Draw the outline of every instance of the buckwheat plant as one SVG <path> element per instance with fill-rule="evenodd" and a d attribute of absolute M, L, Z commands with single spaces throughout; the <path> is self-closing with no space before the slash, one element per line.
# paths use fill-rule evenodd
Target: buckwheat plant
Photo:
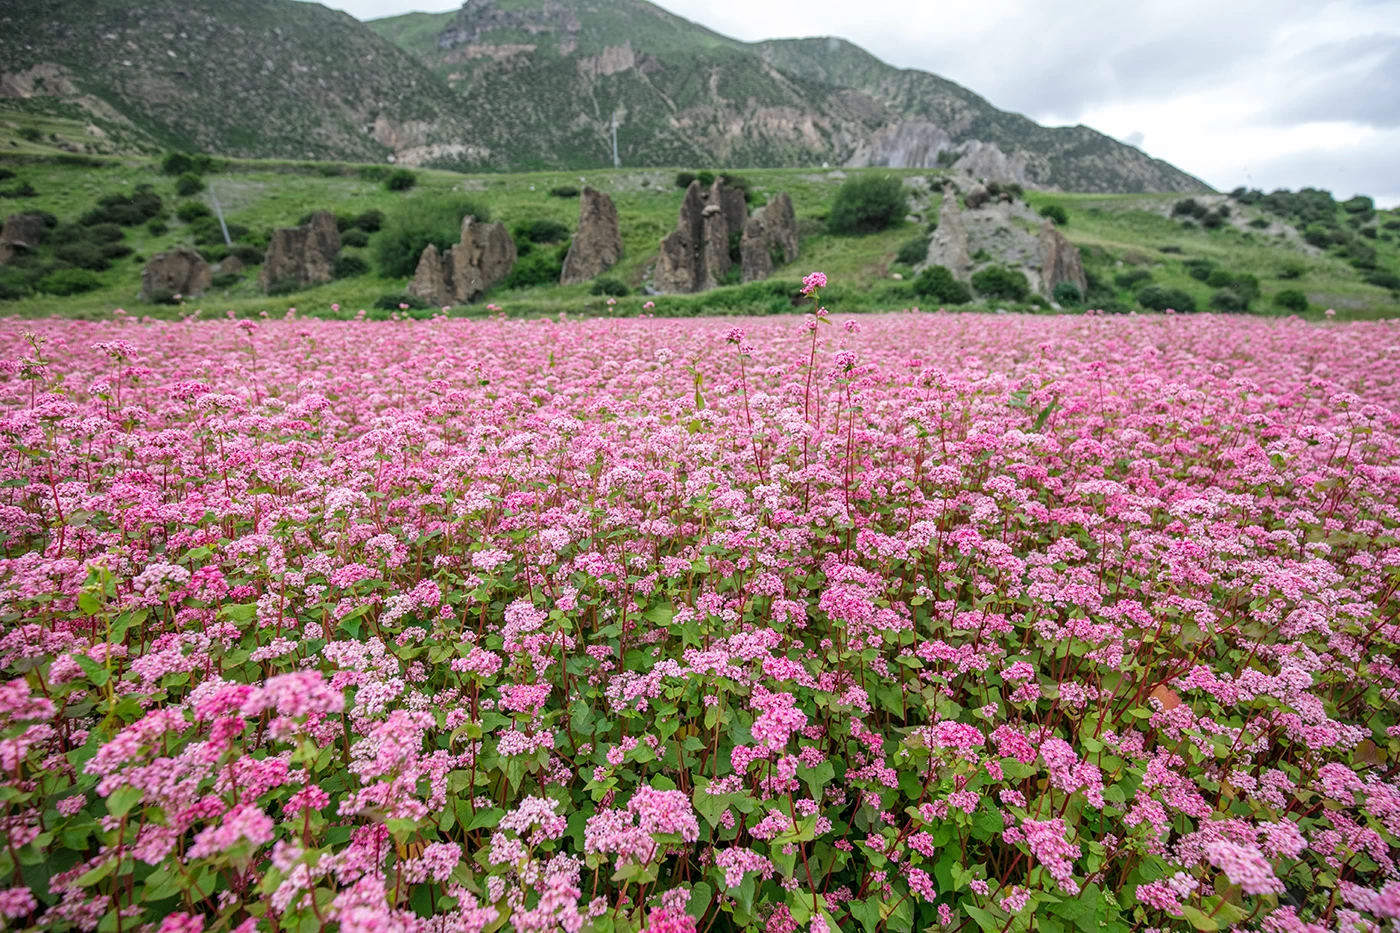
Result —
<path fill-rule="evenodd" d="M 797 932 L 1073 933 L 1256 929 L 1272 933 L 1383 933 L 1400 913 L 1400 324 L 1314 324 L 1240 316 L 1036 317 L 904 313 L 845 322 L 822 306 L 823 274 L 805 280 L 805 320 L 318 320 L 52 321 L 0 325 L 0 925 L 56 933 L 581 933 Z"/>

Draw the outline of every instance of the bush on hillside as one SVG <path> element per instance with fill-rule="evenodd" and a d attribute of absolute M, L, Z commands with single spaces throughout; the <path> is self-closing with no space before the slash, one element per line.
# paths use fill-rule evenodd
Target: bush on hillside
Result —
<path fill-rule="evenodd" d="M 246 265 L 260 265 L 264 259 L 264 252 L 252 244 L 236 243 L 229 250 L 229 255 L 236 256 Z"/>
<path fill-rule="evenodd" d="M 1050 219 L 1058 226 L 1067 226 L 1069 219 L 1067 210 L 1062 206 L 1057 204 L 1047 204 L 1039 210 L 1039 215 Z"/>
<path fill-rule="evenodd" d="M 341 234 L 340 240 L 342 247 L 348 247 L 355 248 L 368 246 L 369 240 L 369 235 L 361 229 L 352 227 Z"/>
<path fill-rule="evenodd" d="M 87 240 L 94 243 L 100 244 L 116 242 L 122 240 L 124 236 L 122 229 L 117 225 L 112 223 L 103 223 L 87 227 Z"/>
<path fill-rule="evenodd" d="M 383 181 L 388 177 L 390 170 L 389 166 L 375 165 L 366 165 L 358 168 L 357 173 L 358 177 L 363 180 L 378 183 Z"/>
<path fill-rule="evenodd" d="M 460 241 L 462 219 L 469 213 L 482 223 L 490 220 L 490 211 L 485 205 L 473 198 L 458 195 L 427 199 L 417 199 L 403 205 L 386 218 L 383 229 L 373 240 L 373 252 L 375 264 L 380 274 L 388 278 L 404 278 L 413 276 L 422 252 L 431 242 L 442 252 Z"/>
<path fill-rule="evenodd" d="M 101 248 L 98 244 L 88 241 L 81 241 L 58 246 L 54 251 L 55 258 L 71 266 L 81 269 L 103 271 L 110 268 L 110 262 L 102 253 Z"/>
<path fill-rule="evenodd" d="M 1193 278 L 1206 283 L 1216 268 L 1215 263 L 1206 259 L 1194 259 L 1183 262 L 1184 270 Z"/>
<path fill-rule="evenodd" d="M 553 197 L 565 199 L 575 198 L 580 195 L 580 191 L 577 187 L 569 185 L 562 185 L 553 187 L 549 190 L 548 194 Z"/>
<path fill-rule="evenodd" d="M 169 231 L 169 227 L 166 222 L 157 219 L 149 221 L 146 226 L 148 232 L 151 236 L 158 237 L 162 237 Z"/>
<path fill-rule="evenodd" d="M 562 269 L 562 259 L 556 250 L 544 249 L 537 249 L 519 258 L 503 284 L 506 289 L 514 289 L 558 284 Z"/>
<path fill-rule="evenodd" d="M 117 259 L 130 255 L 134 252 L 132 247 L 125 243 L 120 242 L 112 242 L 101 245 L 100 249 L 101 255 L 108 259 Z"/>
<path fill-rule="evenodd" d="M 1306 268 L 1303 264 L 1295 262 L 1289 262 L 1284 264 L 1278 273 L 1278 278 L 1288 280 L 1301 278 L 1306 272 Z"/>
<path fill-rule="evenodd" d="M 137 226 L 162 215 L 164 208 L 163 200 L 151 190 L 139 190 L 131 196 L 117 194 L 109 195 L 99 199 L 97 207 L 87 212 L 80 218 L 79 223 L 88 226 L 107 223 L 123 226 Z"/>
<path fill-rule="evenodd" d="M 569 238 L 571 233 L 570 228 L 560 222 L 549 220 L 535 220 L 519 223 L 513 228 L 512 232 L 517 243 L 524 241 L 535 243 L 559 243 Z"/>
<path fill-rule="evenodd" d="M 861 235 L 879 232 L 901 221 L 908 211 L 907 192 L 899 177 L 862 174 L 843 183 L 837 194 L 827 222 L 829 232 L 839 235 Z"/>
<path fill-rule="evenodd" d="M 181 174 L 176 183 L 176 193 L 181 197 L 190 197 L 204 190 L 205 184 L 199 176 L 192 173 Z"/>
<path fill-rule="evenodd" d="M 630 294 L 630 290 L 626 284 L 616 278 L 608 277 L 602 277 L 595 280 L 590 290 L 591 295 L 602 296 L 625 297 Z"/>
<path fill-rule="evenodd" d="M 1068 281 L 1063 281 L 1056 284 L 1052 292 L 1052 297 L 1055 302 L 1065 306 L 1072 306 L 1080 304 L 1084 297 L 1077 285 Z"/>
<path fill-rule="evenodd" d="M 896 262 L 908 265 L 916 265 L 925 261 L 928 257 L 929 241 L 929 235 L 920 235 L 906 241 L 900 247 L 896 255 Z"/>
<path fill-rule="evenodd" d="M 1223 227 L 1226 221 L 1226 214 L 1222 211 L 1218 210 L 1205 214 L 1201 219 L 1201 225 L 1206 229 L 1214 230 Z"/>
<path fill-rule="evenodd" d="M 1178 289 L 1169 289 L 1159 285 L 1150 285 L 1139 290 L 1136 295 L 1137 301 L 1142 307 L 1156 311 L 1164 311 L 1170 309 L 1184 313 L 1194 313 L 1197 308 L 1195 300 L 1190 294 Z"/>
<path fill-rule="evenodd" d="M 191 223 L 203 217 L 212 216 L 212 211 L 207 205 L 196 201 L 190 201 L 180 204 L 177 208 L 175 214 L 178 219 L 185 223 Z"/>
<path fill-rule="evenodd" d="M 1276 306 L 1294 312 L 1305 312 L 1309 306 L 1309 300 L 1303 291 L 1295 289 L 1284 289 L 1275 295 L 1273 301 Z"/>
<path fill-rule="evenodd" d="M 353 226 L 367 233 L 373 233 L 378 231 L 382 228 L 385 218 L 384 212 L 376 209 L 372 209 L 356 216 L 353 220 Z"/>
<path fill-rule="evenodd" d="M 989 266 L 973 274 L 971 278 L 972 286 L 977 293 L 985 297 L 1016 302 L 1024 301 L 1030 293 L 1030 285 L 1024 273 L 999 266 Z"/>
<path fill-rule="evenodd" d="M 1132 268 L 1119 273 L 1114 276 L 1114 284 L 1120 288 L 1131 289 L 1143 283 L 1152 281 L 1153 275 L 1151 271 L 1145 268 Z"/>
<path fill-rule="evenodd" d="M 54 271 L 40 279 L 37 285 L 38 291 L 55 296 L 66 296 L 94 291 L 101 286 L 101 279 L 95 272 L 81 268 L 71 268 Z"/>
<path fill-rule="evenodd" d="M 1213 293 L 1210 299 L 1210 305 L 1211 309 L 1218 312 L 1235 313 L 1246 310 L 1247 305 L 1243 298 L 1234 289 L 1224 288 Z"/>
<path fill-rule="evenodd" d="M 351 278 L 366 274 L 369 270 L 369 265 L 363 258 L 357 255 L 341 255 L 336 258 L 333 269 L 334 279 L 340 279 Z"/>
<path fill-rule="evenodd" d="M 1372 285 L 1400 292 L 1400 275 L 1387 270 L 1374 270 L 1363 277 L 1365 282 Z"/>
<path fill-rule="evenodd" d="M 1175 203 L 1172 212 L 1173 216 L 1182 217 L 1191 217 L 1200 218 L 1205 216 L 1209 209 L 1204 205 L 1192 198 L 1185 198 Z"/>
<path fill-rule="evenodd" d="M 399 168 L 390 172 L 385 180 L 385 186 L 387 190 L 397 192 L 408 191 L 417 185 L 417 175 L 407 169 Z"/>
<path fill-rule="evenodd" d="M 190 154 L 182 152 L 170 152 L 163 158 L 161 166 L 162 172 L 167 175 L 174 176 L 189 174 L 205 174 L 215 169 L 211 156 L 200 154 Z"/>
<path fill-rule="evenodd" d="M 969 303 L 973 298 L 967 285 L 957 280 L 951 271 L 944 265 L 931 265 L 920 273 L 915 279 L 912 285 L 913 292 L 917 297 L 934 300 L 943 305 L 961 305 Z"/>

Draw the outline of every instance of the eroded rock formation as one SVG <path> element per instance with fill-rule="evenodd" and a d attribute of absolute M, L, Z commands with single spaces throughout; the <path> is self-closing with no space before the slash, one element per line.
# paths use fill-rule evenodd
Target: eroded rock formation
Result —
<path fill-rule="evenodd" d="M 508 276 L 517 258 L 516 246 L 502 223 L 482 224 L 469 214 L 462 221 L 459 243 L 440 254 L 435 245 L 429 244 L 422 253 L 409 292 L 437 305 L 464 304 L 477 299 Z"/>
<path fill-rule="evenodd" d="M 308 223 L 297 227 L 275 229 L 267 250 L 259 281 L 265 292 L 280 284 L 291 282 L 302 288 L 324 284 L 333 280 L 335 259 L 340 249 L 340 239 L 334 213 L 327 211 L 319 211 L 312 215 Z"/>
<path fill-rule="evenodd" d="M 799 241 L 794 208 L 790 196 L 784 192 L 776 195 L 750 217 L 744 227 L 741 242 L 741 257 L 742 279 L 745 283 L 769 278 L 773 270 L 775 257 L 786 263 L 794 261 L 798 255 Z"/>
<path fill-rule="evenodd" d="M 560 283 L 564 285 L 575 284 L 590 280 L 615 265 L 622 257 L 622 242 L 616 207 L 609 196 L 585 185 L 581 196 L 579 226 L 563 264 Z"/>
<path fill-rule="evenodd" d="M 201 295 L 212 286 L 212 273 L 208 262 L 195 250 L 184 247 L 178 247 L 153 256 L 142 270 L 140 298 L 146 302 L 159 293 L 170 293 L 188 297 Z"/>

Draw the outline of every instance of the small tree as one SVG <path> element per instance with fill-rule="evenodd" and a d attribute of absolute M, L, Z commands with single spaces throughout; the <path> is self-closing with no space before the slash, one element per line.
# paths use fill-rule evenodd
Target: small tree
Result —
<path fill-rule="evenodd" d="M 1067 226 L 1069 219 L 1068 213 L 1063 206 L 1056 204 L 1046 204 L 1039 212 L 1041 216 L 1051 219 L 1058 226 Z"/>
<path fill-rule="evenodd" d="M 838 235 L 861 235 L 879 232 L 899 222 L 907 212 L 907 194 L 900 179 L 890 176 L 863 175 L 846 181 L 839 190 L 828 218 L 828 231 Z"/>
<path fill-rule="evenodd" d="M 1274 305 L 1289 311 L 1298 312 L 1305 312 L 1309 306 L 1308 298 L 1303 291 L 1296 289 L 1285 289 L 1277 293 L 1274 297 Z"/>
<path fill-rule="evenodd" d="M 385 181 L 385 187 L 390 191 L 400 192 L 409 190 L 417 185 L 417 175 L 407 169 L 399 168 L 390 172 Z"/>
<path fill-rule="evenodd" d="M 960 305 L 969 303 L 972 296 L 967 286 L 955 278 L 953 274 L 946 266 L 932 265 L 922 271 L 913 283 L 914 294 L 919 297 L 935 300 L 944 305 Z"/>
<path fill-rule="evenodd" d="M 1024 274 L 1017 270 L 1012 270 L 999 266 L 989 266 L 974 274 L 971 279 L 973 288 L 982 296 L 1009 301 L 1023 301 L 1030 294 L 1030 285 Z"/>

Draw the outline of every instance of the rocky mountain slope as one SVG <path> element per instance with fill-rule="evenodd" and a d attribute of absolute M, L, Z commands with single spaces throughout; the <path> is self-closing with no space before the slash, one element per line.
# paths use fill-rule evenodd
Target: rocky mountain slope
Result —
<path fill-rule="evenodd" d="M 147 145 L 237 156 L 382 161 L 395 152 L 415 160 L 466 153 L 473 135 L 458 98 L 412 56 L 347 15 L 314 4 L 279 0 L 9 0 L 0 7 L 0 110 L 9 98 L 25 110 L 46 105 L 69 114 L 78 107 L 98 122 Z"/>
<path fill-rule="evenodd" d="M 290 0 L 12 0 L 0 7 L 0 111 L 88 116 L 105 135 L 156 147 L 255 157 L 383 160 L 461 170 L 590 169 L 611 164 L 614 114 L 622 163 L 633 166 L 951 166 L 986 179 L 1081 191 L 1206 191 L 1199 180 L 1086 127 L 1048 128 L 998 109 L 966 89 L 929 73 L 897 69 L 840 39 L 777 40 L 753 45 L 730 39 L 642 0 L 470 0 L 456 13 L 404 15 L 363 24 L 313 3 Z"/>

